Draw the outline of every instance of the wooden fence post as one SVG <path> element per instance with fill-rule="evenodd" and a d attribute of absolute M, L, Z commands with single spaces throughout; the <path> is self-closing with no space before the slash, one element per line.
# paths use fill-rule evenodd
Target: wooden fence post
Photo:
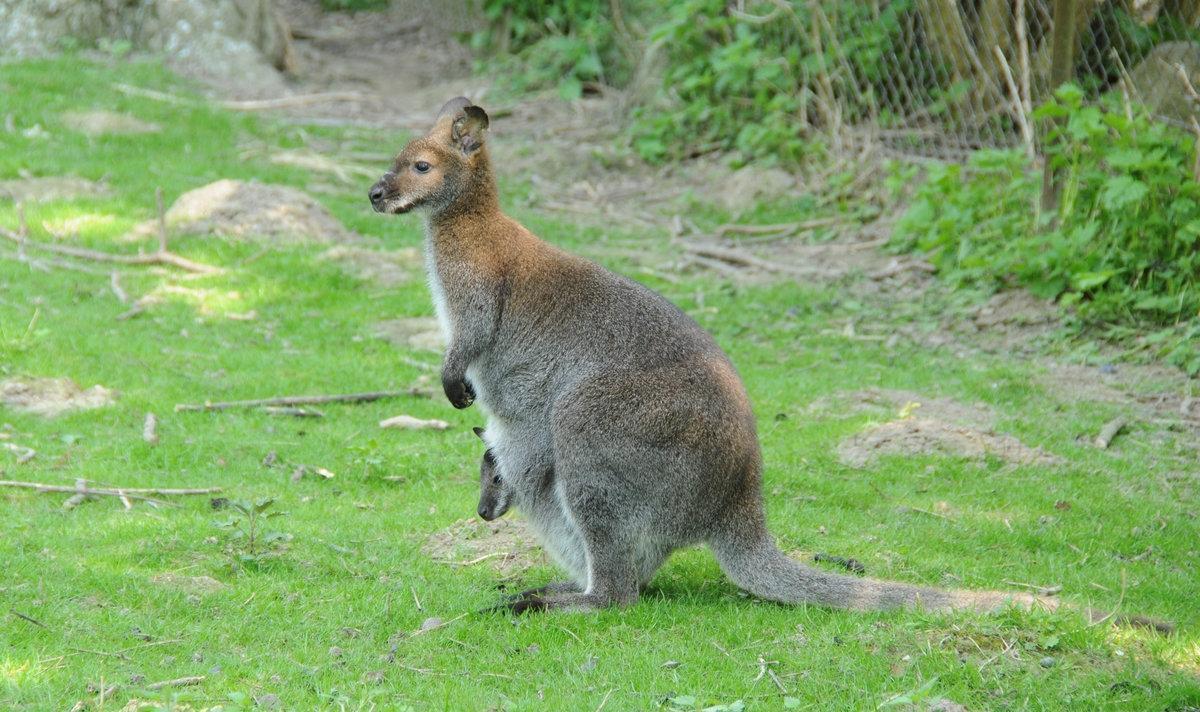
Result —
<path fill-rule="evenodd" d="M 1055 0 L 1053 14 L 1052 52 L 1050 74 L 1050 92 L 1054 91 L 1072 78 L 1075 49 L 1077 38 L 1074 29 L 1076 4 L 1081 0 Z M 1048 158 L 1044 157 L 1043 180 L 1041 198 L 1041 207 L 1044 212 L 1054 210 L 1057 205 L 1059 186 L 1055 172 Z"/>

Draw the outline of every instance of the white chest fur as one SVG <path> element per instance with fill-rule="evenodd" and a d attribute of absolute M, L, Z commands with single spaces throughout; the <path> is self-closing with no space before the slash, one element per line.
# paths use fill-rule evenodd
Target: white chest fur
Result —
<path fill-rule="evenodd" d="M 424 257 L 428 283 L 437 319 L 444 341 L 448 344 L 452 343 L 453 337 L 453 325 L 450 315 L 433 247 L 433 242 L 429 227 L 427 224 L 424 248 Z"/>

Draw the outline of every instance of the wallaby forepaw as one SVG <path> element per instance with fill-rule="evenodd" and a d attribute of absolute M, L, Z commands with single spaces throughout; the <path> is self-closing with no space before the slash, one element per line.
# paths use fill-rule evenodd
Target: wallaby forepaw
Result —
<path fill-rule="evenodd" d="M 465 379 L 461 379 L 456 381 L 444 381 L 443 384 L 444 391 L 449 401 L 454 408 L 459 409 L 464 409 L 470 407 L 474 402 L 476 395 L 469 381 Z"/>

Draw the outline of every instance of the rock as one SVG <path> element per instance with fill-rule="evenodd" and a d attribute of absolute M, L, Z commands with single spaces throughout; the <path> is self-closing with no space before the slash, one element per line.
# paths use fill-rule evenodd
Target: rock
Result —
<path fill-rule="evenodd" d="M 168 64 L 181 73 L 206 81 L 228 82 L 235 79 L 241 87 L 259 89 L 253 93 L 279 95 L 286 90 L 277 70 L 290 70 L 295 63 L 288 28 L 271 0 L 76 0 L 18 0 L 0 3 L 0 54 L 21 57 L 47 57 L 69 46 L 94 47 L 103 40 L 128 43 L 132 48 L 163 54 Z"/>
<path fill-rule="evenodd" d="M 1200 118 L 1200 107 L 1192 97 L 1176 67 L 1181 64 L 1193 87 L 1200 89 L 1200 43 L 1186 41 L 1164 42 L 1156 46 L 1130 71 L 1130 79 L 1135 97 L 1155 115 L 1188 125 L 1192 117 Z"/>
<path fill-rule="evenodd" d="M 422 622 L 420 629 L 422 631 L 427 631 L 435 629 L 441 626 L 443 623 L 442 619 L 435 617 L 431 617 Z"/>
<path fill-rule="evenodd" d="M 187 192 L 180 196 L 165 214 L 168 226 L 173 232 L 200 235 L 214 235 L 232 239 L 282 244 L 347 242 L 356 239 L 355 235 L 346 229 L 317 201 L 303 192 L 292 187 L 224 179 Z"/>
<path fill-rule="evenodd" d="M 1040 659 L 1039 664 L 1044 668 L 1049 668 L 1053 667 L 1057 663 L 1054 657 L 1047 656 Z"/>

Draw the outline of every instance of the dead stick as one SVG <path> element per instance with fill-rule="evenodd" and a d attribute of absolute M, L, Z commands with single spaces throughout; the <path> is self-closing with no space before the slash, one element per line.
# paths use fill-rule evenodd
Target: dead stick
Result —
<path fill-rule="evenodd" d="M 1105 424 L 1095 440 L 1095 446 L 1101 449 L 1107 449 L 1115 437 L 1125 428 L 1128 423 L 1126 419 L 1122 417 L 1117 417 Z"/>
<path fill-rule="evenodd" d="M 433 395 L 428 389 L 412 388 L 406 390 L 392 391 L 379 391 L 349 394 L 306 396 L 288 396 L 224 402 L 197 404 L 176 404 L 175 412 L 218 411 L 242 408 L 256 408 L 266 406 L 290 406 L 332 403 L 360 403 L 400 397 L 419 397 L 428 398 Z"/>
<path fill-rule="evenodd" d="M 131 255 L 110 253 L 71 246 L 32 242 L 23 238 L 18 234 L 0 227 L 0 236 L 15 242 L 19 245 L 26 245 L 40 250 L 87 260 L 133 265 L 142 265 L 165 264 L 172 265 L 188 271 L 205 274 L 221 272 L 219 268 L 196 262 L 168 252 L 161 252 Z"/>
<path fill-rule="evenodd" d="M 164 254 L 168 253 L 168 239 L 163 202 L 163 193 L 161 187 L 156 187 L 155 192 L 159 245 L 159 253 Z"/>
<path fill-rule="evenodd" d="M 697 256 L 710 258 L 736 266 L 757 268 L 765 271 L 778 272 L 803 276 L 817 276 L 827 274 L 825 270 L 815 269 L 804 269 L 770 262 L 737 250 L 705 245 L 685 245 L 684 250 Z"/>
<path fill-rule="evenodd" d="M 128 295 L 125 291 L 120 283 L 119 274 L 115 269 L 110 274 L 110 287 L 117 299 L 123 304 L 128 303 L 129 299 Z"/>
<path fill-rule="evenodd" d="M 152 683 L 145 687 L 146 690 L 157 690 L 166 687 L 177 687 L 195 685 L 200 683 L 207 678 L 204 676 L 189 676 L 180 678 Z"/>
<path fill-rule="evenodd" d="M 33 489 L 39 492 L 82 494 L 102 496 L 128 496 L 141 499 L 145 499 L 144 495 L 173 496 L 212 494 L 221 492 L 222 488 L 218 487 L 198 488 L 123 488 L 116 489 L 102 488 L 92 488 L 76 486 L 68 486 L 29 482 L 0 480 L 0 487 L 9 487 Z"/>
<path fill-rule="evenodd" d="M 10 607 L 9 611 L 13 615 L 23 620 L 39 627 L 49 629 L 46 625 L 34 618 L 18 611 Z"/>
<path fill-rule="evenodd" d="M 361 92 L 328 92 L 311 94 L 282 97 L 271 99 L 237 101 L 233 100 L 221 102 L 223 108 L 240 111 L 254 111 L 305 106 L 318 103 L 341 101 L 359 101 L 369 97 Z"/>
<path fill-rule="evenodd" d="M 788 233 L 794 233 L 802 230 L 838 224 L 842 219 L 831 217 L 827 218 L 819 218 L 807 221 L 778 224 L 762 225 L 736 224 L 723 224 L 716 228 L 716 233 L 719 237 L 730 233 L 743 234 Z"/>
<path fill-rule="evenodd" d="M 148 412 L 145 417 L 142 435 L 144 441 L 155 446 L 159 441 L 159 437 L 157 433 L 157 420 L 156 415 L 152 412 Z"/>

